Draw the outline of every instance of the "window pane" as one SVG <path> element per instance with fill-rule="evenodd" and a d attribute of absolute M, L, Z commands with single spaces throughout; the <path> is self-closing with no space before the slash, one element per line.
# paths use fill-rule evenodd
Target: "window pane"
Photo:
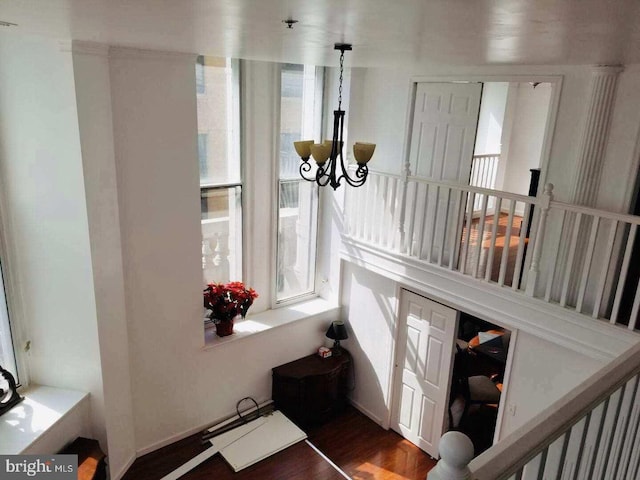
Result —
<path fill-rule="evenodd" d="M 15 361 L 10 327 L 5 293 L 4 282 L 2 274 L 2 266 L 0 262 L 0 365 L 12 373 L 16 379 L 18 379 Z"/>
<path fill-rule="evenodd" d="M 201 188 L 202 234 L 202 254 L 203 274 L 205 283 L 214 282 L 227 282 L 233 280 L 240 280 L 242 276 L 241 268 L 242 254 L 241 201 L 241 187 L 233 187 L 229 188 Z"/>
<path fill-rule="evenodd" d="M 201 184 L 208 185 L 215 184 L 236 183 L 240 181 L 240 170 L 238 138 L 238 114 L 236 89 L 237 77 L 232 68 L 232 62 L 227 59 L 220 59 L 204 56 L 201 63 L 196 63 L 198 140 L 198 151 L 200 159 Z"/>
<path fill-rule="evenodd" d="M 318 91 L 318 78 L 315 67 L 307 67 L 286 64 L 282 66 L 281 83 L 281 117 L 280 140 L 280 179 L 287 179 L 300 178 L 299 167 L 301 161 L 294 148 L 293 142 L 300 140 L 320 140 L 321 104 L 321 95 Z M 307 174 L 308 179 L 315 175 L 315 162 L 311 161 L 313 170 Z"/>
<path fill-rule="evenodd" d="M 314 291 L 317 204 L 316 199 L 316 190 L 311 183 L 301 180 L 292 180 L 280 182 L 280 203 L 278 223 L 277 293 L 277 299 L 281 300 Z"/>
<path fill-rule="evenodd" d="M 316 67 L 296 65 L 283 65 L 281 81 L 281 107 L 278 224 L 276 298 L 279 301 L 314 292 L 317 222 L 317 189 L 314 184 L 301 179 L 299 169 L 301 161 L 294 149 L 293 142 L 299 140 L 320 139 L 322 91 L 322 74 L 316 74 Z M 311 177 L 316 173 L 312 171 L 306 176 Z"/>

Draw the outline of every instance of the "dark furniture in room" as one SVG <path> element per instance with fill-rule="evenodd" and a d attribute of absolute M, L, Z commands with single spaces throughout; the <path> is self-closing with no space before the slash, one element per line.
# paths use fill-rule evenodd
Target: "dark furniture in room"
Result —
<path fill-rule="evenodd" d="M 322 359 L 318 354 L 313 354 L 272 369 L 272 396 L 276 409 L 280 410 L 302 429 L 327 421 L 344 408 L 347 402 L 347 395 L 349 372 L 351 365 L 351 357 L 346 350 L 342 349 L 342 355 Z"/>

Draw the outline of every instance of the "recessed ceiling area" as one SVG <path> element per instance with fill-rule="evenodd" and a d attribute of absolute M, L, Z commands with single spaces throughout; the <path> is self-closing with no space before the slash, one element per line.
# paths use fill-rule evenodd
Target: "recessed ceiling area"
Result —
<path fill-rule="evenodd" d="M 351 42 L 355 47 L 346 62 L 352 66 L 361 66 L 523 64 L 595 64 L 640 63 L 640 0 L 476 0 L 470 1 L 448 0 L 318 0 L 310 1 L 288 0 L 0 0 L 0 20 L 19 25 L 0 29 L 0 35 L 41 35 L 60 40 L 83 40 L 123 46 L 241 58 L 324 65 L 335 65 L 334 42 Z M 282 21 L 288 17 L 299 21 L 290 30 Z"/>

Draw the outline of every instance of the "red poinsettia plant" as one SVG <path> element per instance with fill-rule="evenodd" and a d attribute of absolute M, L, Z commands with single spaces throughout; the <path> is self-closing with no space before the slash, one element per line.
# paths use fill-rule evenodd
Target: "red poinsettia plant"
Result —
<path fill-rule="evenodd" d="M 254 300 L 259 295 L 251 288 L 246 288 L 243 282 L 230 282 L 226 284 L 218 283 L 209 283 L 204 290 L 204 307 L 210 311 L 209 318 L 216 323 L 224 321 L 230 321 L 238 315 L 246 316 L 247 312 Z"/>

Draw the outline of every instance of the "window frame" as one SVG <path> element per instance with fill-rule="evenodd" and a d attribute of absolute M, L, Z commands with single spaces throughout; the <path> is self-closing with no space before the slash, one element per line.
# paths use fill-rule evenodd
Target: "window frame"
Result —
<path fill-rule="evenodd" d="M 312 287 L 309 291 L 281 299 L 278 298 L 278 278 L 280 193 L 281 184 L 296 181 L 292 179 L 280 178 L 280 166 L 281 160 L 280 155 L 282 88 L 282 71 L 285 64 L 279 64 L 276 96 L 277 100 L 276 139 L 273 186 L 274 198 L 272 210 L 272 227 L 273 249 L 272 253 L 271 308 L 275 309 L 288 306 L 308 300 L 319 296 L 318 287 L 320 283 L 318 266 L 319 254 L 319 241 L 321 210 L 320 190 L 317 184 L 310 182 L 315 210 L 312 235 L 315 236 L 313 258 L 308 261 L 313 262 Z M 313 139 L 322 139 L 325 132 L 325 85 L 326 68 L 318 66 L 303 65 L 303 71 L 309 68 L 315 68 L 314 105 L 314 125 Z M 301 177 L 298 181 L 305 182 Z"/>
<path fill-rule="evenodd" d="M 6 305 L 6 312 L 8 319 L 8 327 L 13 357 L 13 365 L 4 365 L 2 366 L 15 374 L 15 380 L 19 387 L 28 385 L 29 381 L 28 372 L 22 353 L 21 345 L 23 336 L 18 321 L 17 303 L 16 299 L 18 298 L 15 288 L 15 277 L 12 272 L 11 262 L 8 247 L 9 239 L 7 233 L 3 204 L 3 198 L 0 198 L 0 274 L 2 278 L 4 301 Z M 28 350 L 28 343 L 24 350 Z"/>
<path fill-rule="evenodd" d="M 203 182 L 199 179 L 199 190 L 202 199 L 202 191 L 221 190 L 228 190 L 234 196 L 233 190 L 239 187 L 240 195 L 240 216 L 239 227 L 240 231 L 239 258 L 233 260 L 240 263 L 239 270 L 241 278 L 229 278 L 233 281 L 237 280 L 243 281 L 247 273 L 247 266 L 245 261 L 246 235 L 246 198 L 245 194 L 246 184 L 244 161 L 241 144 L 242 136 L 241 129 L 242 129 L 240 85 L 240 60 L 233 58 L 225 58 L 226 68 L 231 70 L 231 74 L 228 79 L 231 95 L 226 96 L 227 110 L 231 115 L 233 127 L 227 131 L 227 143 L 229 147 L 228 158 L 237 158 L 239 166 L 239 177 L 237 181 L 219 182 Z M 198 85 L 196 81 L 196 95 L 206 94 L 206 86 L 203 93 L 197 91 Z M 196 131 L 198 140 L 203 133 Z M 203 221 L 201 217 L 200 224 L 201 232 Z M 202 67 L 204 72 L 206 62 Z M 201 162 L 199 156 L 197 164 Z"/>

